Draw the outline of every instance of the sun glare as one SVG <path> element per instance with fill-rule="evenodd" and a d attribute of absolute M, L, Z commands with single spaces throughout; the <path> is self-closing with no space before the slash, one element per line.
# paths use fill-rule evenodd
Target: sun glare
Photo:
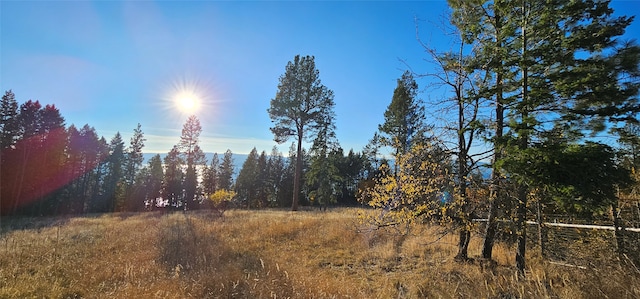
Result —
<path fill-rule="evenodd" d="M 187 75 L 182 75 L 171 79 L 164 84 L 166 88 L 160 89 L 162 101 L 160 103 L 167 114 L 171 119 L 182 122 L 186 116 L 196 115 L 201 116 L 214 114 L 216 111 L 213 106 L 213 99 L 217 97 L 215 91 L 212 87 L 211 80 L 197 76 Z"/>
<path fill-rule="evenodd" d="M 198 97 L 194 94 L 185 92 L 180 94 L 176 97 L 176 103 L 179 109 L 180 110 L 185 113 L 189 114 L 193 113 L 197 111 L 200 105 Z"/>

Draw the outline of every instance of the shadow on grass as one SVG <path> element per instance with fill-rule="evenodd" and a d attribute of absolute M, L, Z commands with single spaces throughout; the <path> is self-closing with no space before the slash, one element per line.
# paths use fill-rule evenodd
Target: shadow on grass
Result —
<path fill-rule="evenodd" d="M 36 217 L 14 216 L 0 216 L 0 238 L 11 232 L 21 230 L 32 230 L 39 233 L 42 230 L 49 227 L 59 226 L 63 226 L 69 222 L 72 217 L 66 216 L 68 217 L 61 216 L 53 217 Z"/>
<path fill-rule="evenodd" d="M 82 214 L 78 215 L 74 214 L 55 216 L 43 216 L 39 217 L 31 216 L 0 216 L 0 238 L 4 237 L 5 235 L 14 231 L 25 231 L 30 230 L 39 233 L 44 229 L 51 227 L 62 227 L 70 223 L 71 219 L 94 219 L 102 217 L 115 216 L 119 217 L 120 220 L 125 220 L 133 216 L 138 217 L 154 218 L 160 216 L 162 212 L 146 212 L 142 213 L 138 212 L 129 212 L 125 213 L 96 213 Z"/>

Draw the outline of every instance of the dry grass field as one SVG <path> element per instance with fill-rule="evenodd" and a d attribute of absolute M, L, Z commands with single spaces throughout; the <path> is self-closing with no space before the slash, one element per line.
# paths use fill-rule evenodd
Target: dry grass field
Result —
<path fill-rule="evenodd" d="M 2 219 L 2 231 L 0 237 L 0 298 L 640 298 L 640 274 L 617 266 L 613 263 L 585 269 L 550 264 L 536 256 L 535 250 L 529 250 L 527 279 L 519 279 L 514 275 L 513 248 L 499 243 L 494 251 L 495 264 L 480 265 L 477 261 L 463 264 L 452 261 L 456 251 L 455 233 L 441 238 L 436 229 L 417 224 L 404 238 L 391 229 L 375 230 L 358 222 L 356 210 L 341 209 L 328 212 L 228 211 L 222 219 L 203 212 L 163 214 L 155 213 L 102 215 L 64 219 Z M 479 256 L 481 238 L 474 238 L 470 247 L 470 256 Z"/>

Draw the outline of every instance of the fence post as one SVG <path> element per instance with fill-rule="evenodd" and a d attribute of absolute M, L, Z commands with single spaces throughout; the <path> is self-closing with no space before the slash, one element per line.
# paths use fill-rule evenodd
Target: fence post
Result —
<path fill-rule="evenodd" d="M 626 252 L 626 248 L 624 240 L 624 230 L 625 230 L 623 221 L 620 217 L 620 212 L 617 206 L 617 203 L 612 203 L 612 213 L 614 225 L 614 232 L 616 240 L 618 255 L 623 256 Z"/>
<path fill-rule="evenodd" d="M 540 201 L 540 199 L 538 199 L 537 206 L 537 215 L 538 237 L 538 243 L 540 247 L 541 255 L 544 258 L 546 258 L 546 251 L 545 249 L 548 238 L 547 233 L 547 229 L 545 225 L 544 225 L 542 213 L 542 205 Z"/>

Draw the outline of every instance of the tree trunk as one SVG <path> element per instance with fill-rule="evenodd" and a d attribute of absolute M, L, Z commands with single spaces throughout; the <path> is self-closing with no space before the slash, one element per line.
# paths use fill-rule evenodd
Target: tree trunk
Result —
<path fill-rule="evenodd" d="M 294 179 L 294 185 L 292 205 L 292 211 L 297 211 L 298 207 L 299 199 L 302 170 L 302 147 L 303 137 L 302 130 L 299 130 L 298 135 L 297 153 L 296 158 L 296 163 Z"/>
<path fill-rule="evenodd" d="M 526 243 L 526 214 L 527 194 L 525 186 L 519 186 L 518 197 L 518 201 L 516 221 L 517 241 L 517 247 L 515 261 L 516 259 L 516 266 L 518 273 L 521 277 L 525 277 L 525 265 Z"/>
<path fill-rule="evenodd" d="M 616 242 L 618 255 L 623 256 L 626 252 L 626 248 L 624 238 L 625 233 L 625 229 L 624 224 L 619 216 L 618 208 L 616 203 L 613 203 L 611 207 L 612 209 L 612 214 L 614 225 L 614 231 Z"/>
<path fill-rule="evenodd" d="M 458 134 L 459 138 L 458 145 L 459 149 L 458 160 L 458 197 L 461 202 L 461 216 L 460 223 L 463 227 L 460 229 L 459 236 L 458 253 L 455 260 L 464 261 L 468 260 L 468 248 L 470 236 L 470 232 L 467 225 L 469 220 L 467 212 L 468 208 L 468 204 L 466 198 L 466 194 L 467 184 L 466 180 L 467 166 L 466 162 L 467 160 L 466 148 L 464 136 L 463 123 L 463 107 L 460 96 L 459 94 L 459 127 Z"/>
<path fill-rule="evenodd" d="M 529 117 L 527 104 L 529 100 L 528 95 L 528 65 L 526 60 L 527 58 L 527 35 L 526 28 L 527 24 L 526 19 L 528 12 L 526 7 L 523 7 L 523 12 L 525 15 L 525 20 L 522 26 L 522 40 L 523 38 L 521 63 L 522 73 L 522 100 L 524 104 L 521 113 L 522 127 L 518 133 L 519 150 L 523 151 L 528 148 L 529 139 L 528 124 L 526 123 Z M 516 267 L 520 276 L 525 277 L 525 264 L 526 242 L 526 223 L 527 201 L 527 186 L 520 182 L 518 189 L 517 222 L 517 242 L 516 263 Z"/>
<path fill-rule="evenodd" d="M 461 228 L 459 232 L 459 236 L 458 251 L 457 255 L 455 256 L 455 260 L 460 261 L 467 261 L 468 259 L 468 248 L 470 240 L 470 233 L 469 229 L 465 226 L 465 227 Z"/>
<path fill-rule="evenodd" d="M 482 253 L 482 257 L 486 259 L 492 259 L 492 250 L 497 230 L 497 223 L 496 219 L 497 213 L 497 207 L 496 198 L 492 198 L 490 203 L 489 212 L 485 234 L 483 245 Z"/>
<path fill-rule="evenodd" d="M 499 57 L 499 64 L 496 74 L 496 123 L 494 145 L 494 155 L 492 168 L 490 192 L 489 200 L 490 202 L 486 229 L 482 252 L 483 259 L 492 259 L 492 251 L 497 231 L 497 223 L 496 219 L 500 202 L 500 171 L 496 164 L 502 157 L 502 141 L 504 125 L 503 88 L 503 72 L 502 65 L 503 57 Z M 497 49 L 503 48 L 500 35 L 502 23 L 498 10 L 496 10 L 495 20 L 496 38 Z"/>
<path fill-rule="evenodd" d="M 501 88 L 499 88 L 496 101 L 496 125 L 494 145 L 494 156 L 491 177 L 489 201 L 489 210 L 482 252 L 482 257 L 485 259 L 492 259 L 492 251 L 497 231 L 498 224 L 496 220 L 500 203 L 500 190 L 501 186 L 500 182 L 501 176 L 500 171 L 496 164 L 502 157 L 502 150 L 501 139 L 503 135 L 504 121 L 504 114 L 502 100 Z M 501 84 L 502 78 L 501 72 L 497 76 L 498 84 Z"/>
<path fill-rule="evenodd" d="M 542 209 L 542 205 L 540 201 L 540 199 L 538 199 L 537 206 L 537 214 L 538 236 L 538 241 L 540 249 L 541 255 L 545 259 L 546 255 L 545 245 L 547 241 L 547 229 L 546 227 L 543 223 Z"/>
<path fill-rule="evenodd" d="M 20 171 L 18 175 L 17 174 L 18 179 L 14 187 L 14 191 L 13 195 L 15 196 L 13 199 L 13 206 L 10 212 L 15 213 L 19 209 L 22 201 L 22 195 L 24 186 L 23 185 L 25 177 L 27 161 L 30 157 L 30 151 L 28 151 L 28 146 L 25 144 L 23 144 L 22 156 Z"/>
<path fill-rule="evenodd" d="M 465 110 L 466 102 L 463 94 L 464 82 L 462 77 L 464 72 L 463 65 L 464 65 L 463 54 L 464 44 L 460 42 L 458 68 L 455 88 L 458 110 L 458 155 L 457 159 L 458 165 L 458 173 L 457 177 L 458 183 L 458 198 L 461 202 L 460 208 L 461 210 L 461 219 L 459 220 L 461 227 L 459 233 L 458 253 L 456 259 L 460 261 L 464 261 L 468 260 L 468 249 L 470 238 L 469 224 L 471 216 L 470 215 L 466 194 L 467 186 L 467 177 L 470 171 L 468 165 L 469 159 L 468 154 L 468 150 L 473 140 L 473 136 L 470 132 L 468 143 L 465 134 L 467 128 L 465 122 Z"/>

